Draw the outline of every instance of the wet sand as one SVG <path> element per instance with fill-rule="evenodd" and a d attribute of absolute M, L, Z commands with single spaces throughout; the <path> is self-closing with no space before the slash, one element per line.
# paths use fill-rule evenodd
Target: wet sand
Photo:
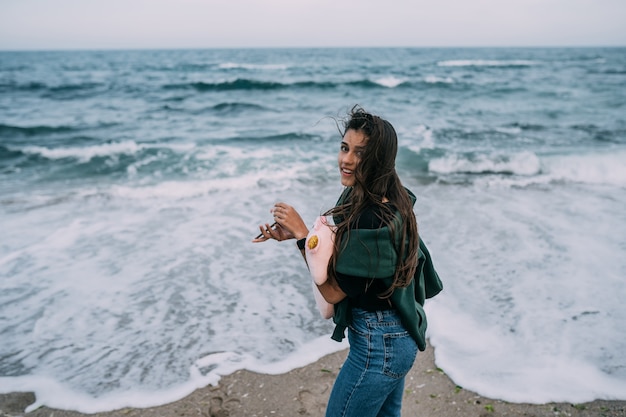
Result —
<path fill-rule="evenodd" d="M 27 414 L 23 410 L 36 399 L 32 393 L 0 394 L 0 417 L 17 416 L 42 417 L 81 417 L 86 416 L 113 417 L 271 417 L 324 416 L 325 406 L 336 376 L 347 354 L 346 350 L 326 356 L 312 364 L 281 375 L 265 375 L 242 370 L 222 378 L 218 386 L 207 386 L 176 402 L 156 407 L 140 409 L 128 408 L 104 413 L 88 414 L 42 407 Z M 626 401 L 610 401 L 598 400 L 585 404 L 553 403 L 539 405 L 510 403 L 483 397 L 457 386 L 435 365 L 433 351 L 431 347 L 421 353 L 406 380 L 402 416 L 429 417 L 488 417 L 509 416 L 542 417 L 568 416 L 577 417 L 626 417 Z"/>

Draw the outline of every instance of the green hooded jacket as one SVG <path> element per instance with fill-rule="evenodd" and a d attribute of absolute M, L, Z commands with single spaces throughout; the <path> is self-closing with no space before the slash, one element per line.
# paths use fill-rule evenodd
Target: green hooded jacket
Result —
<path fill-rule="evenodd" d="M 348 275 L 378 279 L 384 279 L 387 286 L 391 286 L 397 262 L 397 253 L 391 238 L 391 233 L 388 227 L 376 229 L 351 229 L 347 238 L 342 239 L 341 250 L 337 257 L 336 266 L 337 272 Z M 426 299 L 433 297 L 443 290 L 443 286 L 435 269 L 429 251 L 420 237 L 419 246 L 418 264 L 413 279 L 407 287 L 395 289 L 391 297 L 391 301 L 398 312 L 404 326 L 415 341 L 421 351 L 425 350 L 427 321 L 423 306 Z M 349 299 L 346 298 L 334 306 L 335 312 L 333 319 L 336 326 L 332 336 L 333 340 L 340 341 L 344 338 L 345 330 L 351 322 L 351 309 Z M 414 194 L 407 189 L 414 204 L 416 199 Z M 346 198 L 346 192 L 340 198 L 340 202 Z"/>

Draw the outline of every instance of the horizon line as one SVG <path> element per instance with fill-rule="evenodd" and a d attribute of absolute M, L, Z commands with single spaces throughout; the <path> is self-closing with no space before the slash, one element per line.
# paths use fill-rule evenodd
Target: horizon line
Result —
<path fill-rule="evenodd" d="M 163 51 L 186 50 L 217 50 L 238 49 L 242 50 L 249 49 L 360 49 L 506 49 L 576 49 L 599 48 L 625 48 L 626 44 L 599 44 L 595 45 L 559 44 L 552 45 L 449 45 L 429 46 L 425 45 L 417 46 L 400 45 L 390 46 L 305 46 L 199 46 L 193 47 L 179 46 L 175 47 L 157 46 L 131 47 L 60 47 L 6 48 L 0 47 L 0 52 L 86 52 L 141 51 Z"/>

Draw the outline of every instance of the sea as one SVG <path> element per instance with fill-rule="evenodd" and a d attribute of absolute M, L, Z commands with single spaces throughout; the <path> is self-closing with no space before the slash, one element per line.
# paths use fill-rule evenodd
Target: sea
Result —
<path fill-rule="evenodd" d="M 37 400 L 27 410 L 45 406 L 91 413 L 127 407 L 147 407 L 175 401 L 239 369 L 279 375 L 349 346 L 331 340 L 332 321 L 322 319 L 316 309 L 307 269 L 293 241 L 252 243 L 261 223 L 272 222 L 270 208 L 279 200 L 295 207 L 308 224 L 334 204 L 342 190 L 337 165 L 341 122 L 355 104 L 392 122 L 399 136 L 397 170 L 405 186 L 417 194 L 416 213 L 421 237 L 429 248 L 445 290 L 426 304 L 429 343 L 435 348 L 436 363 L 459 387 L 509 402 L 543 403 L 557 401 L 626 400 L 626 48 L 377 48 L 153 50 L 0 52 L 0 392 L 33 391 Z"/>

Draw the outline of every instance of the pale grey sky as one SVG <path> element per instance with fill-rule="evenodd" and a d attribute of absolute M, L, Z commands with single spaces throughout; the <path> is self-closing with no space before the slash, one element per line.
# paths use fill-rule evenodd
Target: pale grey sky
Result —
<path fill-rule="evenodd" d="M 33 49 L 96 49 L 254 47 L 431 46 L 626 46 L 626 0 L 311 0 L 0 0 L 0 50 Z"/>

